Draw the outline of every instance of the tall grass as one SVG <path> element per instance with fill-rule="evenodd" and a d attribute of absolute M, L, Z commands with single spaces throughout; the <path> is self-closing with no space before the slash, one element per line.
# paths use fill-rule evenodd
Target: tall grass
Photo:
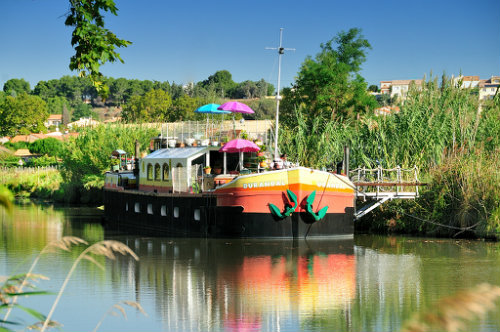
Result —
<path fill-rule="evenodd" d="M 404 167 L 412 167 L 416 165 L 423 170 L 438 164 L 447 154 L 464 148 L 471 149 L 475 144 L 477 134 L 481 126 L 477 95 L 469 89 L 458 89 L 448 81 L 441 89 L 435 81 L 428 81 L 422 87 L 411 86 L 407 98 L 399 113 L 391 116 L 378 116 L 367 114 L 355 120 L 351 120 L 341 123 L 320 118 L 309 119 L 302 117 L 303 112 L 297 112 L 297 126 L 293 128 L 283 128 L 280 137 L 282 150 L 305 165 L 315 167 L 324 167 L 342 159 L 343 145 L 351 146 L 351 167 L 362 166 L 370 167 L 379 164 L 385 167 L 393 167 L 397 165 Z"/>
<path fill-rule="evenodd" d="M 53 167 L 46 167 L 42 168 L 0 168 L 0 184 L 6 187 L 18 197 L 32 197 L 46 199 L 53 198 L 57 191 L 60 190 L 62 179 L 61 175 L 58 169 Z"/>

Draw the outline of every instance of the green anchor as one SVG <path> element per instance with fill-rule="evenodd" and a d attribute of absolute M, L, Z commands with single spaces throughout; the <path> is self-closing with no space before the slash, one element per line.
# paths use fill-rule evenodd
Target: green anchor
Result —
<path fill-rule="evenodd" d="M 307 203 L 306 210 L 315 220 L 315 221 L 319 221 L 324 218 L 328 209 L 328 206 L 323 207 L 322 209 L 317 212 L 319 213 L 314 213 L 312 206 L 313 203 L 316 195 L 316 190 L 314 190 L 308 197 L 306 200 Z"/>
<path fill-rule="evenodd" d="M 287 189 L 287 193 L 289 200 L 293 202 L 293 206 L 291 206 L 287 204 L 285 204 L 285 209 L 282 213 L 277 206 L 271 203 L 269 203 L 269 208 L 272 214 L 277 217 L 281 219 L 283 219 L 291 215 L 296 209 L 298 205 L 297 201 L 297 197 L 291 190 Z"/>

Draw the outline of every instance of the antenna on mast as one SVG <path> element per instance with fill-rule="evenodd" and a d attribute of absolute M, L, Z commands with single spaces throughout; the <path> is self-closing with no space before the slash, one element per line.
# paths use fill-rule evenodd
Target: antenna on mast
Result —
<path fill-rule="evenodd" d="M 280 86 L 281 64 L 281 57 L 284 53 L 285 50 L 290 51 L 295 51 L 295 48 L 284 48 L 282 45 L 282 33 L 284 29 L 280 28 L 279 48 L 266 47 L 265 49 L 274 50 L 278 50 L 278 58 L 279 56 L 278 65 L 278 76 L 277 85 L 276 104 L 275 127 L 275 131 L 274 154 L 274 158 L 275 160 L 279 158 L 278 149 L 278 142 L 279 120 L 279 106 L 281 98 L 280 93 Z"/>

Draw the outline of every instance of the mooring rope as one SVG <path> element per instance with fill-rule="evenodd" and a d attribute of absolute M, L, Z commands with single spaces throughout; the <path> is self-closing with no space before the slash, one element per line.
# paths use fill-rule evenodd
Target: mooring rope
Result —
<path fill-rule="evenodd" d="M 426 219 L 421 218 L 405 212 L 397 211 L 395 209 L 391 209 L 395 212 L 400 213 L 420 221 L 432 224 L 438 226 L 451 229 L 457 230 L 460 231 L 453 235 L 453 237 L 455 237 L 460 234 L 473 228 L 474 228 L 481 223 L 479 222 L 478 222 L 473 225 L 466 227 L 460 227 L 448 225 L 433 221 Z"/>

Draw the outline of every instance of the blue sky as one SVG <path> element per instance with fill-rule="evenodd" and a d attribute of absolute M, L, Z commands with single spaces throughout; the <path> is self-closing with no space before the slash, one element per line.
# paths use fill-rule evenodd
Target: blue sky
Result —
<path fill-rule="evenodd" d="M 500 0 L 458 0 L 378 1 L 314 0 L 262 1 L 132 0 L 115 0 L 119 9 L 118 16 L 108 15 L 105 24 L 121 38 L 133 41 L 132 45 L 120 52 L 125 63 L 106 64 L 101 70 L 106 76 L 145 79 L 181 83 L 202 81 L 218 70 L 229 70 L 236 82 L 264 79 L 276 85 L 277 75 L 277 53 L 264 48 L 278 46 L 279 28 L 284 28 L 283 45 L 297 50 L 284 54 L 282 66 L 282 87 L 291 84 L 306 56 L 319 53 L 319 45 L 333 38 L 339 31 L 359 27 L 372 46 L 361 72 L 369 84 L 378 84 L 382 80 L 422 78 L 432 72 L 439 77 L 444 71 L 448 74 L 480 75 L 481 79 L 500 74 Z M 73 53 L 70 43 L 71 29 L 64 26 L 64 15 L 68 9 L 68 0 L 0 0 L 0 88 L 10 78 L 25 78 L 33 87 L 37 82 L 76 74 L 68 69 L 69 59 Z"/>

